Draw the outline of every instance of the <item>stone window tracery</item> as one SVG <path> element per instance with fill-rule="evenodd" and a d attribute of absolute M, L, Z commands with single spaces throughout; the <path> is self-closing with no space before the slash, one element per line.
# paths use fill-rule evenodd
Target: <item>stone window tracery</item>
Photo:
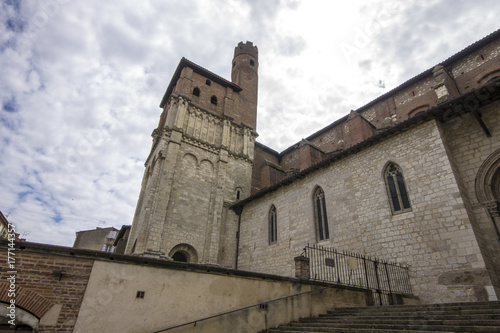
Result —
<path fill-rule="evenodd" d="M 324 191 L 319 186 L 314 195 L 314 203 L 315 217 L 317 236 L 318 241 L 329 239 L 329 229 L 328 222 Z"/>
<path fill-rule="evenodd" d="M 409 211 L 411 210 L 411 206 L 408 193 L 406 186 L 401 168 L 395 163 L 390 163 L 386 168 L 384 173 L 385 177 L 386 186 L 393 213 L 399 213 Z"/>

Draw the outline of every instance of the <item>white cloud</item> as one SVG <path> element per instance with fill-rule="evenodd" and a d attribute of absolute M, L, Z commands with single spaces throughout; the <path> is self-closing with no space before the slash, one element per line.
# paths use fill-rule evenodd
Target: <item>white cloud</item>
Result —
<path fill-rule="evenodd" d="M 253 41 L 260 49 L 258 140 L 276 150 L 282 150 L 437 63 L 496 29 L 495 19 L 500 11 L 493 0 L 476 2 L 462 1 L 353 1 L 340 3 L 326 0 L 302 1 L 199 0 L 177 1 L 98 1 L 46 0 L 41 1 L 4 1 L 0 13 L 0 101 L 2 105 L 0 116 L 0 208 L 20 230 L 29 232 L 26 237 L 30 241 L 72 246 L 76 231 L 102 226 L 119 226 L 131 223 L 142 177 L 143 164 L 151 145 L 150 133 L 157 125 L 160 113 L 159 102 L 182 55 L 229 80 L 233 49 L 239 41 Z"/>

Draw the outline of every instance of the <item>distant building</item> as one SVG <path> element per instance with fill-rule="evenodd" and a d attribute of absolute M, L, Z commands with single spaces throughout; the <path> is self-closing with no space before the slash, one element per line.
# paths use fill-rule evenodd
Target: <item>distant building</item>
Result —
<path fill-rule="evenodd" d="M 73 247 L 76 248 L 94 250 L 108 252 L 114 252 L 115 247 L 114 243 L 118 233 L 118 229 L 114 228 L 115 227 L 101 228 L 98 227 L 94 230 L 90 230 L 80 231 L 76 233 L 76 238 Z"/>
<path fill-rule="evenodd" d="M 129 236 L 131 225 L 123 225 L 118 233 L 118 234 L 114 242 L 115 251 L 114 249 L 114 253 L 124 254 Z"/>
<path fill-rule="evenodd" d="M 7 238 L 8 230 L 8 222 L 6 218 L 0 210 L 0 238 L 4 238 L 5 239 Z"/>
<path fill-rule="evenodd" d="M 7 219 L 0 210 L 0 239 L 6 239 L 8 238 L 9 228 L 9 223 Z M 17 233 L 15 229 L 11 229 L 14 231 L 15 239 L 18 241 L 27 241 L 24 239 L 20 238 L 20 233 Z"/>

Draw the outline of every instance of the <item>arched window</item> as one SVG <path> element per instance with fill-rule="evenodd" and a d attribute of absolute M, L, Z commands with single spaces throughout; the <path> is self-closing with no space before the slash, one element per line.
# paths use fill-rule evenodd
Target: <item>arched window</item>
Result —
<path fill-rule="evenodd" d="M 215 95 L 211 97 L 211 104 L 217 105 L 217 98 Z"/>
<path fill-rule="evenodd" d="M 196 86 L 193 90 L 193 95 L 199 97 L 200 95 L 200 89 L 197 87 Z"/>
<path fill-rule="evenodd" d="M 325 199 L 324 192 L 319 186 L 314 195 L 314 199 L 315 221 L 316 225 L 317 237 L 318 241 L 329 239 L 329 231 L 327 215 Z"/>
<path fill-rule="evenodd" d="M 250 65 L 252 66 L 256 65 L 255 64 L 254 60 L 250 60 Z"/>
<path fill-rule="evenodd" d="M 206 85 L 210 86 L 211 84 L 211 82 L 208 78 L 206 81 Z"/>
<path fill-rule="evenodd" d="M 188 262 L 188 254 L 184 251 L 176 251 L 172 257 L 173 260 L 176 261 L 184 262 Z"/>
<path fill-rule="evenodd" d="M 242 193 L 242 189 L 240 188 L 236 188 L 235 192 L 236 196 L 236 200 L 240 200 L 241 198 Z"/>
<path fill-rule="evenodd" d="M 407 211 L 411 210 L 411 205 L 409 199 L 408 192 L 406 186 L 401 168 L 397 164 L 393 163 L 389 163 L 386 168 L 384 174 L 386 185 L 387 190 L 393 213 L 398 213 Z"/>
<path fill-rule="evenodd" d="M 273 244 L 276 243 L 277 239 L 277 215 L 276 206 L 272 205 L 269 212 L 268 224 L 269 226 L 269 244 Z"/>

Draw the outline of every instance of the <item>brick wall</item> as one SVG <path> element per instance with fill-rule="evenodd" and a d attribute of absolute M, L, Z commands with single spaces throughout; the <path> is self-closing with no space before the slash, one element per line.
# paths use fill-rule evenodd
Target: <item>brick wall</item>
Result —
<path fill-rule="evenodd" d="M 70 256 L 52 255 L 27 251 L 17 248 L 15 252 L 16 286 L 16 305 L 41 319 L 39 332 L 72 332 L 76 321 L 93 265 L 94 260 L 90 259 L 75 258 Z M 0 298 L 2 302 L 9 302 L 5 281 L 10 275 L 6 266 L 7 256 L 6 243 L 2 241 L 0 245 L 0 260 L 1 264 L 0 279 Z M 52 272 L 61 270 L 63 274 L 61 278 Z"/>
<path fill-rule="evenodd" d="M 307 138 L 312 143 L 326 152 L 348 148 L 376 133 L 375 129 L 381 129 L 395 125 L 421 112 L 429 109 L 437 105 L 437 97 L 434 89 L 437 82 L 441 77 L 435 78 L 431 69 L 426 71 L 370 103 L 361 107 L 356 111 L 368 122 L 362 125 L 360 121 L 349 121 L 352 117 L 347 117 L 328 126 Z M 490 43 L 458 59 L 445 63 L 447 68 L 443 75 L 448 78 L 446 84 L 452 98 L 458 94 L 454 82 L 448 74 L 449 70 L 454 77 L 461 93 L 469 91 L 485 83 L 492 78 L 500 75 L 500 40 L 495 40 Z M 295 168 L 304 168 L 299 159 L 298 144 L 289 148 L 284 152 L 280 164 L 285 171 Z M 256 188 L 262 188 L 266 186 L 255 185 Z"/>

